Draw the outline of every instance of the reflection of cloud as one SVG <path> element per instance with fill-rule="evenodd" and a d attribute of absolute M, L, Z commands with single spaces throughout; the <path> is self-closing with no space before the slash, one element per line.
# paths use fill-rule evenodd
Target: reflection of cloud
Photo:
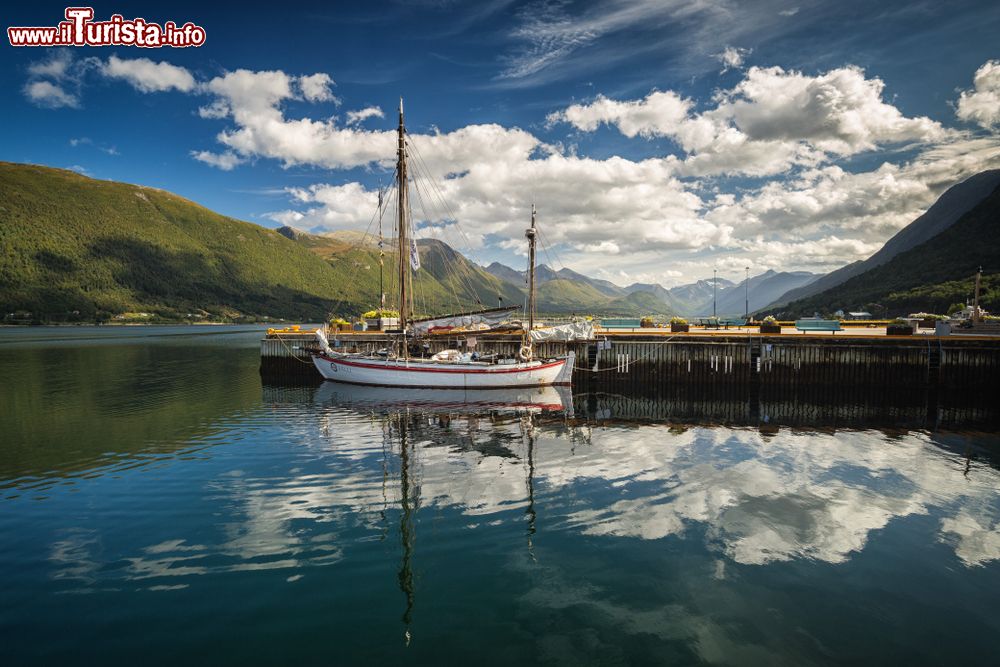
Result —
<path fill-rule="evenodd" d="M 91 588 L 100 580 L 119 578 L 146 580 L 157 590 L 168 590 L 184 577 L 256 569 L 292 569 L 327 565 L 349 557 L 353 545 L 390 528 L 385 513 L 400 511 L 400 434 L 404 424 L 410 449 L 410 501 L 420 508 L 452 508 L 469 518 L 469 527 L 520 518 L 529 504 L 529 488 L 544 501 L 546 524 L 598 536 L 652 540 L 691 532 L 736 563 L 759 564 L 803 558 L 839 564 L 864 548 L 871 535 L 899 517 L 927 514 L 940 521 L 940 537 L 968 567 L 1000 559 L 999 472 L 989 466 L 966 460 L 933 444 L 930 436 L 912 433 L 891 439 L 872 432 L 809 433 L 784 430 L 764 438 L 753 429 L 693 428 L 677 433 L 664 426 L 605 426 L 590 432 L 553 419 L 533 423 L 524 415 L 454 414 L 449 418 L 413 409 L 392 412 L 299 402 L 279 406 L 289 470 L 259 474 L 248 461 L 238 461 L 241 470 L 217 476 L 205 486 L 206 499 L 224 519 L 142 548 L 103 559 L 95 533 L 71 533 L 52 544 L 50 556 L 55 578 L 78 581 Z M 129 563 L 126 568 L 101 568 L 107 559 Z M 714 576 L 726 575 L 723 559 Z M 289 582 L 302 572 L 287 572 Z"/>
<path fill-rule="evenodd" d="M 58 580 L 69 579 L 82 581 L 89 584 L 95 581 L 100 568 L 100 564 L 94 553 L 98 545 L 97 537 L 90 532 L 78 531 L 72 531 L 65 537 L 53 543 L 50 551 L 49 560 L 56 567 L 52 577 Z"/>
<path fill-rule="evenodd" d="M 996 522 L 984 525 L 976 518 L 961 512 L 954 517 L 942 519 L 941 528 L 943 534 L 951 534 L 957 537 L 955 548 L 956 553 L 963 562 L 969 566 L 983 565 L 988 561 L 1000 559 L 1000 523 Z"/>
<path fill-rule="evenodd" d="M 343 557 L 340 548 L 334 543 L 336 535 L 330 532 L 296 531 L 292 529 L 292 521 L 306 521 L 314 526 L 334 520 L 328 513 L 337 500 L 328 494 L 326 483 L 308 484 L 310 480 L 295 479 L 269 488 L 248 489 L 235 480 L 227 490 L 231 495 L 236 515 L 243 517 L 225 526 L 226 540 L 218 545 L 187 544 L 181 539 L 170 540 L 144 548 L 141 556 L 130 558 L 129 579 L 201 575 L 211 573 L 292 568 L 308 565 L 324 565 L 336 562 Z"/>
<path fill-rule="evenodd" d="M 640 478 L 660 480 L 643 496 L 618 500 L 603 508 L 591 508 L 573 513 L 569 519 L 588 533 L 654 539 L 684 532 L 686 522 L 708 523 L 708 539 L 719 542 L 727 555 L 740 563 L 757 564 L 803 557 L 839 564 L 863 548 L 871 532 L 883 528 L 894 518 L 937 511 L 948 511 L 972 498 L 994 498 L 1000 479 L 997 470 L 984 466 L 972 466 L 967 480 L 955 456 L 929 445 L 924 437 L 911 435 L 895 440 L 875 441 L 871 433 L 780 433 L 764 444 L 753 431 L 699 430 L 698 440 L 685 447 L 690 451 L 670 454 L 657 470 L 642 466 Z M 988 517 L 945 520 L 942 529 L 960 536 L 956 551 L 968 565 L 999 557 L 1000 535 Z"/>

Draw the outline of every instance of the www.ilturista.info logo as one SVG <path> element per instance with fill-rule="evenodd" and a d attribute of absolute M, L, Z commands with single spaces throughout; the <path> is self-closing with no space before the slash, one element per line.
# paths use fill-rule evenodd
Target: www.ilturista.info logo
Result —
<path fill-rule="evenodd" d="M 189 22 L 179 27 L 174 21 L 168 21 L 162 25 L 137 18 L 126 20 L 119 14 L 112 15 L 108 21 L 93 21 L 94 11 L 92 7 L 69 7 L 65 9 L 65 21 L 60 21 L 56 27 L 8 27 L 7 31 L 10 45 L 16 47 L 87 46 L 134 46 L 146 48 L 173 47 L 197 47 L 205 44 L 206 32 L 204 28 Z"/>

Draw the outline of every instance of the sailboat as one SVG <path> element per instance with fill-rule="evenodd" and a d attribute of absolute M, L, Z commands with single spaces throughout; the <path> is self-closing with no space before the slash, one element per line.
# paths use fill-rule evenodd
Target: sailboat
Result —
<path fill-rule="evenodd" d="M 543 359 L 535 359 L 530 333 L 534 328 L 535 304 L 535 274 L 536 210 L 532 205 L 531 225 L 525 232 L 529 245 L 528 325 L 516 359 L 476 360 L 455 350 L 446 350 L 427 358 L 410 357 L 409 350 L 414 337 L 427 330 L 427 321 L 415 322 L 412 313 L 411 270 L 418 262 L 416 243 L 409 238 L 409 207 L 406 139 L 402 101 L 400 99 L 396 172 L 397 184 L 397 224 L 399 307 L 399 325 L 398 344 L 384 356 L 337 352 L 332 349 L 322 331 L 316 333 L 322 351 L 313 354 L 314 363 L 324 379 L 355 384 L 395 387 L 417 387 L 447 389 L 487 389 L 532 387 L 569 383 L 575 355 Z M 484 319 L 497 315 L 483 310 Z"/>

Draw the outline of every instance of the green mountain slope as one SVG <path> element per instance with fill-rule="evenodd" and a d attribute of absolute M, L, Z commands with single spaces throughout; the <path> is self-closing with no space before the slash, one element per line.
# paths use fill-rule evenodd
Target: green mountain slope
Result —
<path fill-rule="evenodd" d="M 637 291 L 627 295 L 611 300 L 603 307 L 606 312 L 627 315 L 675 315 L 678 311 L 663 301 L 657 294 L 647 291 Z"/>
<path fill-rule="evenodd" d="M 170 193 L 136 185 L 92 179 L 70 171 L 38 166 L 0 162 L 0 315 L 7 321 L 71 322 L 122 319 L 146 322 L 282 318 L 287 320 L 319 321 L 331 314 L 352 317 L 379 305 L 379 250 L 360 234 L 313 235 L 285 228 L 279 232 L 224 216 Z M 415 308 L 419 314 L 440 314 L 473 308 L 524 304 L 524 290 L 495 277 L 439 240 L 419 240 L 422 267 L 414 279 Z M 590 283 L 556 277 L 538 288 L 539 313 L 657 314 L 664 306 L 646 293 L 613 299 Z M 390 305 L 396 292 L 396 254 L 385 253 L 383 289 Z"/>
<path fill-rule="evenodd" d="M 521 305 L 523 298 L 521 291 L 491 275 L 446 244 L 436 239 L 418 239 L 418 245 L 422 268 L 414 274 L 414 305 L 419 314 L 440 314 L 480 307 L 492 308 L 498 305 Z M 361 235 L 338 233 L 327 235 L 314 235 L 285 227 L 278 231 L 327 262 L 338 280 L 350 284 L 359 296 L 336 306 L 333 311 L 342 315 L 358 314 L 348 309 L 355 301 L 365 305 L 363 310 L 375 308 L 379 300 L 379 265 L 378 250 L 372 238 Z M 386 251 L 382 273 L 382 288 L 387 296 L 387 303 L 394 303 L 398 288 L 396 263 L 398 254 L 389 251 L 393 244 L 392 238 L 385 243 Z"/>
<path fill-rule="evenodd" d="M 816 295 L 790 303 L 780 310 L 789 316 L 863 308 L 881 316 L 883 306 L 888 315 L 893 316 L 915 311 L 942 312 L 951 304 L 967 300 L 972 292 L 972 278 L 981 265 L 987 289 L 981 300 L 984 307 L 991 310 L 1000 309 L 1000 293 L 996 290 L 1000 280 L 1000 185 L 987 197 L 939 234 L 880 265 Z"/>
<path fill-rule="evenodd" d="M 350 285 L 340 283 L 321 259 L 273 231 L 215 213 L 192 202 L 161 190 L 88 178 L 69 171 L 31 165 L 0 163 L 0 241 L 5 249 L 0 260 L 0 307 L 3 313 L 31 313 L 31 319 L 46 321 L 101 320 L 126 312 L 145 312 L 168 319 L 185 319 L 189 313 L 212 318 L 271 315 L 277 317 L 314 320 L 324 316 L 336 296 L 354 298 Z"/>
<path fill-rule="evenodd" d="M 5 251 L 0 258 L 0 313 L 16 321 L 104 321 L 126 313 L 142 321 L 199 319 L 272 318 L 319 321 L 331 313 L 351 316 L 378 305 L 378 249 L 358 246 L 353 237 L 332 238 L 298 234 L 293 240 L 272 230 L 223 216 L 168 192 L 124 183 L 95 180 L 67 170 L 0 162 L 0 240 Z M 497 304 L 498 295 L 509 305 L 521 303 L 520 292 L 494 278 L 439 241 L 420 241 L 423 268 L 415 279 L 418 311 L 433 313 Z M 386 256 L 387 275 L 393 274 L 395 255 Z M 385 289 L 391 296 L 396 288 L 389 279 Z"/>

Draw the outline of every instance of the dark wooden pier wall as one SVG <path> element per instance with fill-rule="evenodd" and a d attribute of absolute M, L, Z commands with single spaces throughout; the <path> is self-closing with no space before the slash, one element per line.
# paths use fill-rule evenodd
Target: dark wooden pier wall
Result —
<path fill-rule="evenodd" d="M 871 387 L 948 390 L 975 388 L 994 392 L 1000 375 L 1000 338 L 911 336 L 907 337 L 792 335 L 699 335 L 651 336 L 616 334 L 594 341 L 546 342 L 535 345 L 539 358 L 576 352 L 573 382 L 576 389 L 633 392 L 676 384 L 749 387 L 752 392 L 768 386 L 797 387 Z M 270 337 L 261 342 L 261 374 L 271 380 L 315 380 L 320 378 L 309 357 L 316 344 L 311 334 Z M 474 349 L 480 352 L 515 356 L 521 340 L 517 335 L 467 335 L 430 337 L 425 349 L 428 355 L 448 348 Z M 332 343 L 340 349 L 373 352 L 386 346 L 387 340 L 371 334 L 340 334 Z"/>

